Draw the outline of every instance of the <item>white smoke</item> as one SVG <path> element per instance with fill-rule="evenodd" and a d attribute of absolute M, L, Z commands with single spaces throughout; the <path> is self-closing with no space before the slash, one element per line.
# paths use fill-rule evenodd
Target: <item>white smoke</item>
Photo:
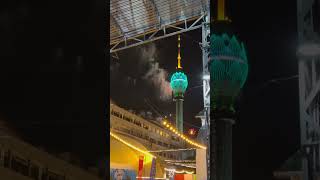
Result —
<path fill-rule="evenodd" d="M 147 63 L 147 64 L 149 68 L 147 72 L 143 77 L 144 79 L 148 80 L 159 90 L 159 94 L 160 100 L 166 101 L 171 99 L 172 89 L 171 91 L 170 82 L 166 80 L 168 76 L 168 72 L 162 68 L 159 67 L 159 63 L 156 61 L 157 55 L 157 50 L 155 44 L 151 43 L 150 46 L 142 48 L 141 51 L 141 61 L 143 61 L 143 63 Z"/>

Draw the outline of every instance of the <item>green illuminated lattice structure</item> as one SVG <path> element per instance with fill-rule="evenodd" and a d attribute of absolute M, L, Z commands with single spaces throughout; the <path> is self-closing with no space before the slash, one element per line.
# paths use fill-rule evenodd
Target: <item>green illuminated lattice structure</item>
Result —
<path fill-rule="evenodd" d="M 211 99 L 212 105 L 211 105 L 213 110 L 222 110 L 222 109 L 234 112 L 233 103 L 234 99 L 238 94 L 240 90 L 243 86 L 247 78 L 248 72 L 248 63 L 245 49 L 243 44 L 238 41 L 234 35 L 230 38 L 227 34 L 217 35 L 213 34 L 210 39 L 210 50 L 211 60 L 209 64 L 210 74 Z"/>
<path fill-rule="evenodd" d="M 173 94 L 174 98 L 183 98 L 183 96 L 187 88 L 188 84 L 188 82 L 186 74 L 181 71 L 177 71 L 171 76 L 170 85 L 173 91 Z"/>

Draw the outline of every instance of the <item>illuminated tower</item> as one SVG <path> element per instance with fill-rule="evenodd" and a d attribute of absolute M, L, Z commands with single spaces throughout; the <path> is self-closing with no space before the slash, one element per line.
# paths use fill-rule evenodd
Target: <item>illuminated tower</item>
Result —
<path fill-rule="evenodd" d="M 178 60 L 176 69 L 177 69 L 175 73 L 171 76 L 170 84 L 173 92 L 173 99 L 176 103 L 176 128 L 179 130 L 177 131 L 183 132 L 183 106 L 184 94 L 187 88 L 188 84 L 187 76 L 186 75 L 182 70 L 181 62 L 180 49 L 180 34 L 178 37 L 178 55 L 177 60 Z"/>
<path fill-rule="evenodd" d="M 239 42 L 232 30 L 231 25 L 231 21 L 226 14 L 226 10 L 229 5 L 225 0 L 212 0 L 210 5 L 212 8 L 211 30 L 210 43 L 210 59 L 209 63 L 210 77 L 210 99 L 211 97 L 210 108 L 211 119 L 210 126 L 210 166 L 211 172 L 210 179 L 219 180 L 232 180 L 232 126 L 235 122 L 235 116 L 234 101 L 246 80 L 248 72 L 248 63 L 245 49 L 243 43 Z"/>

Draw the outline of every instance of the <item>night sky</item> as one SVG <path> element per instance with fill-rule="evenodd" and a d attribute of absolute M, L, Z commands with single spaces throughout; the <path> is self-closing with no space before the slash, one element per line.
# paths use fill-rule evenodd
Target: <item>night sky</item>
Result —
<path fill-rule="evenodd" d="M 0 93 L 0 111 L 2 120 L 8 122 L 13 129 L 19 133 L 20 138 L 37 146 L 43 147 L 47 151 L 53 153 L 70 152 L 87 164 L 92 165 L 103 161 L 106 154 L 106 138 L 105 103 L 107 99 L 106 67 L 104 51 L 106 39 L 105 31 L 106 27 L 105 19 L 104 1 L 64 1 L 60 0 L 50 1 L 8 1 L 0 1 L 0 80 L 1 84 Z"/>
<path fill-rule="evenodd" d="M 239 1 L 232 1 L 231 16 L 238 38 L 246 44 L 249 62 L 249 77 L 239 97 L 239 117 L 234 127 L 233 140 L 234 179 L 272 179 L 272 172 L 280 167 L 299 147 L 299 123 L 298 80 L 294 79 L 273 82 L 274 79 L 290 77 L 298 74 L 297 62 L 295 51 L 297 44 L 296 1 L 258 1 L 243 0 Z M 159 67 L 169 72 L 168 81 L 170 74 L 174 72 L 176 66 L 177 46 L 177 36 L 169 38 L 157 41 L 151 44 L 122 51 L 118 53 L 119 59 L 110 59 L 110 97 L 122 107 L 138 110 L 148 110 L 154 112 L 145 102 L 145 98 L 152 102 L 164 115 L 175 112 L 175 107 L 172 101 L 163 101 L 159 99 L 159 94 L 156 87 L 143 77 L 150 68 L 143 58 L 142 51 L 154 46 L 157 52 L 154 56 L 155 61 L 159 62 Z M 182 35 L 182 61 L 184 69 L 188 76 L 190 82 L 189 87 L 194 87 L 202 84 L 201 79 L 202 66 L 201 53 L 198 43 L 201 39 L 201 30 L 196 30 Z M 200 121 L 193 117 L 203 108 L 202 88 L 195 88 L 185 95 L 184 114 L 185 125 L 188 129 L 191 125 L 200 126 Z"/>

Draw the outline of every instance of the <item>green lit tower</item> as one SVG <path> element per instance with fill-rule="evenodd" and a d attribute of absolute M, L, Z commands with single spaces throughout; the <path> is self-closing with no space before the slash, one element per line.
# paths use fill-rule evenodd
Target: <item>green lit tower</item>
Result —
<path fill-rule="evenodd" d="M 181 62 L 180 49 L 180 34 L 178 37 L 178 55 L 177 59 L 178 61 L 176 69 L 176 72 L 171 76 L 170 85 L 172 89 L 173 95 L 173 99 L 176 103 L 176 128 L 179 130 L 177 131 L 183 132 L 183 106 L 184 94 L 187 88 L 188 84 L 187 76 L 186 75 L 182 70 Z"/>
<path fill-rule="evenodd" d="M 235 122 L 236 117 L 235 116 L 234 102 L 245 82 L 248 74 L 248 62 L 244 45 L 236 37 L 231 26 L 231 21 L 227 15 L 226 10 L 229 5 L 227 0 L 211 0 L 211 15 L 210 54 L 209 68 L 210 74 L 210 106 L 210 116 L 211 114 L 210 126 L 210 180 L 232 180 L 232 126 Z"/>

